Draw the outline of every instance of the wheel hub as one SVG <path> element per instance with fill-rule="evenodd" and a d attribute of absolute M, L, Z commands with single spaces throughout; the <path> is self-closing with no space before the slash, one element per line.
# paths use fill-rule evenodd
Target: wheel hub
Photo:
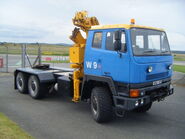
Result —
<path fill-rule="evenodd" d="M 31 87 L 34 92 L 36 89 L 36 87 L 35 82 L 32 82 Z"/>
<path fill-rule="evenodd" d="M 92 109 L 95 115 L 96 113 L 97 115 L 97 109 L 98 108 L 97 104 L 98 106 L 97 99 L 94 95 L 93 97 L 92 102 Z"/>
<path fill-rule="evenodd" d="M 22 78 L 19 78 L 18 81 L 19 86 L 22 87 L 23 83 L 23 82 Z"/>

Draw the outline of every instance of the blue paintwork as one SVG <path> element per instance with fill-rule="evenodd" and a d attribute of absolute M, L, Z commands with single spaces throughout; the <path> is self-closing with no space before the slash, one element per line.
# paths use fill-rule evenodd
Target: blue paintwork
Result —
<path fill-rule="evenodd" d="M 131 68 L 130 73 L 130 83 L 141 83 L 150 81 L 159 80 L 164 78 L 171 77 L 172 73 L 172 70 L 168 70 L 167 68 L 171 63 L 172 65 L 172 56 L 146 56 L 138 57 L 134 56 L 136 57 L 132 57 L 131 64 L 130 63 Z M 168 76 L 156 78 L 152 80 L 146 80 L 146 76 L 149 75 L 153 74 L 164 73 L 164 72 L 168 72 Z M 153 69 L 151 73 L 149 73 L 148 74 L 147 69 L 150 66 L 152 66 Z"/>
<path fill-rule="evenodd" d="M 126 34 L 127 52 L 123 53 L 122 52 L 122 57 L 120 59 L 118 52 L 114 51 L 105 50 L 106 34 L 107 33 L 105 32 L 119 30 L 117 29 L 105 29 L 101 30 L 90 30 L 88 34 L 88 38 L 87 38 L 85 54 L 84 63 L 84 73 L 86 74 L 100 76 L 110 76 L 115 81 L 117 81 L 125 83 L 141 83 L 158 80 L 169 77 L 171 77 L 172 73 L 172 70 L 168 70 L 167 67 L 168 66 L 173 63 L 173 57 L 171 56 L 133 56 L 131 44 L 130 30 L 126 29 L 121 29 L 124 30 Z M 102 48 L 100 49 L 92 48 L 92 43 L 94 32 L 103 32 L 102 41 Z M 150 80 L 146 80 L 146 76 L 149 75 L 161 73 L 165 73 L 163 72 L 168 72 L 166 76 L 162 77 L 155 78 Z M 153 71 L 150 73 L 147 72 L 147 68 L 150 66 L 151 66 L 153 67 Z M 91 68 L 87 68 L 87 64 L 88 62 L 92 62 L 92 64 Z"/>

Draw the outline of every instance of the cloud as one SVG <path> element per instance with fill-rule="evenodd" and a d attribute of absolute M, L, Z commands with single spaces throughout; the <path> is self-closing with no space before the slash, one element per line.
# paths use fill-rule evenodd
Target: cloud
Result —
<path fill-rule="evenodd" d="M 11 37 L 20 38 L 18 37 L 25 38 L 38 38 L 38 39 L 43 37 L 47 32 L 44 31 L 39 29 L 35 29 L 25 28 L 13 26 L 7 25 L 0 25 L 0 34 L 1 38 Z"/>
<path fill-rule="evenodd" d="M 38 40 L 42 39 L 45 35 L 46 34 L 50 33 L 44 30 L 42 30 L 38 28 L 33 28 L 35 29 L 30 28 L 20 27 L 8 25 L 0 25 L 0 40 L 11 42 L 22 42 L 20 41 L 27 42 L 25 41 L 29 40 L 40 41 Z"/>
<path fill-rule="evenodd" d="M 185 50 L 184 47 L 185 49 L 185 35 L 180 33 L 172 32 L 170 32 L 166 35 L 168 35 L 168 39 L 171 46 L 173 50 Z"/>

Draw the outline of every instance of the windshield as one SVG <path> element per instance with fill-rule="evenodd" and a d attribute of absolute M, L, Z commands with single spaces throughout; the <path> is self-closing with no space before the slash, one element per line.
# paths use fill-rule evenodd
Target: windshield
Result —
<path fill-rule="evenodd" d="M 168 41 L 167 38 L 166 33 L 162 31 L 146 29 L 134 28 L 132 30 L 131 28 L 132 45 L 134 55 L 142 56 L 151 55 L 169 55 L 171 54 Z"/>

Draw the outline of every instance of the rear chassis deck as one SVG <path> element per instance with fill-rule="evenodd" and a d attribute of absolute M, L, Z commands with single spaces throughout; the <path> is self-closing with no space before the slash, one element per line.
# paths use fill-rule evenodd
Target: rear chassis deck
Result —
<path fill-rule="evenodd" d="M 50 83 L 50 84 L 54 83 L 53 84 L 58 82 L 58 79 L 61 79 L 62 77 L 69 80 L 70 76 L 71 78 L 73 74 L 73 69 L 67 68 L 65 68 L 50 67 L 46 68 L 17 68 L 14 73 L 14 77 L 16 77 L 17 73 L 20 72 L 24 73 L 29 76 L 32 75 L 34 75 L 38 77 L 39 81 L 41 84 L 45 84 Z M 16 78 L 14 78 L 14 88 L 17 89 L 16 82 Z"/>

